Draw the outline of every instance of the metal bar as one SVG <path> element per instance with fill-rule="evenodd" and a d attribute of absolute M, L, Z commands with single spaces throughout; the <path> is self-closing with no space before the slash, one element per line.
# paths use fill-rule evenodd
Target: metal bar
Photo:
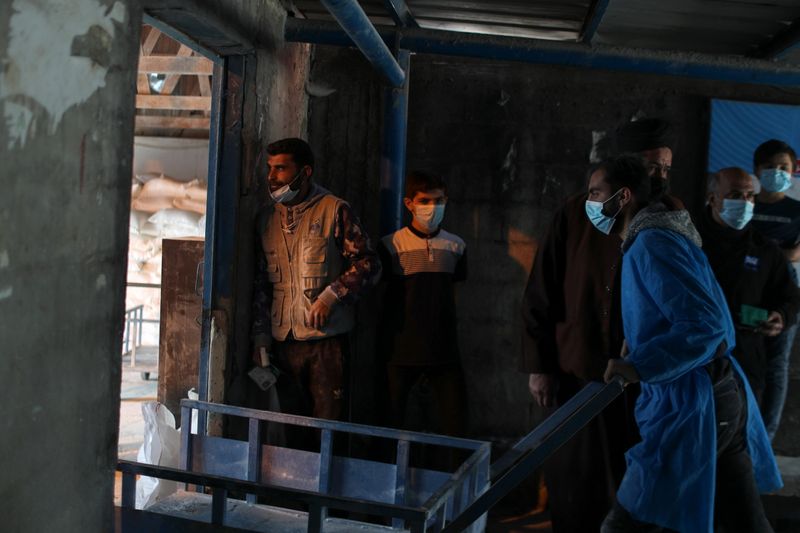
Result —
<path fill-rule="evenodd" d="M 156 288 L 160 289 L 162 285 L 158 284 L 142 283 L 129 282 L 125 285 L 128 287 L 152 288 Z"/>
<path fill-rule="evenodd" d="M 580 34 L 579 41 L 590 44 L 602 21 L 611 0 L 594 0 L 592 7 L 583 27 Z"/>
<path fill-rule="evenodd" d="M 212 487 L 212 494 L 211 523 L 215 525 L 223 525 L 225 519 L 227 500 L 227 489 L 220 487 Z"/>
<path fill-rule="evenodd" d="M 216 64 L 212 78 L 212 96 L 211 125 L 209 133 L 209 158 L 207 196 L 207 207 L 204 252 L 204 276 L 200 357 L 198 375 L 198 395 L 201 400 L 208 400 L 208 383 L 210 363 L 210 340 L 211 314 L 214 284 L 213 267 L 213 258 L 216 250 L 215 241 L 217 237 L 216 227 L 217 207 L 217 191 L 220 178 L 220 161 L 222 149 L 224 116 L 222 114 L 225 107 L 225 92 L 227 72 L 227 60 L 220 64 Z M 201 409 L 198 413 L 198 433 L 202 435 L 207 432 L 207 412 Z"/>
<path fill-rule="evenodd" d="M 211 339 L 212 317 L 215 312 L 229 313 L 233 296 L 233 273 L 236 261 L 236 254 L 238 207 L 238 187 L 241 168 L 241 136 L 244 93 L 244 56 L 230 56 L 225 58 L 223 69 L 215 68 L 212 102 L 217 108 L 217 117 L 212 111 L 213 138 L 215 149 L 209 163 L 208 202 L 203 267 L 203 299 L 201 353 L 198 384 L 200 399 L 205 400 L 209 398 L 211 359 Z M 221 352 L 228 354 L 235 335 L 226 335 L 227 344 Z M 204 418 L 201 424 L 203 434 L 208 429 Z M 218 72 L 224 69 L 224 76 Z"/>
<path fill-rule="evenodd" d="M 456 489 L 471 472 L 475 472 L 477 480 L 480 473 L 479 469 L 481 464 L 485 464 L 489 457 L 491 451 L 489 443 L 483 443 L 482 448 L 474 453 L 464 461 L 458 469 L 451 476 L 450 480 L 429 497 L 423 505 L 428 510 L 429 514 L 437 512 L 439 508 L 443 506 L 451 495 L 453 495 Z"/>
<path fill-rule="evenodd" d="M 405 0 L 383 0 L 392 18 L 398 26 L 411 27 L 419 27 Z"/>
<path fill-rule="evenodd" d="M 338 22 L 350 38 L 373 66 L 384 76 L 388 83 L 395 87 L 402 87 L 405 78 L 405 74 L 402 68 L 395 59 L 387 46 L 381 39 L 374 26 L 356 0 L 319 0 Z"/>
<path fill-rule="evenodd" d="M 390 234 L 402 227 L 404 189 L 406 166 L 407 128 L 410 62 L 410 52 L 406 50 L 398 50 L 398 61 L 406 74 L 406 78 L 402 86 L 398 88 L 385 88 L 384 93 L 384 107 L 383 138 L 380 168 L 381 179 L 380 194 L 381 201 L 380 216 L 380 236 Z"/>
<path fill-rule="evenodd" d="M 316 503 L 341 510 L 390 517 L 395 516 L 417 523 L 425 519 L 425 511 L 410 507 L 330 495 L 324 495 L 314 492 L 265 484 L 259 484 L 227 477 L 185 471 L 178 469 L 122 460 L 117 462 L 117 470 L 124 474 L 141 475 L 195 485 L 222 488 L 229 492 L 252 493 L 267 497 L 276 502 L 297 502 L 311 504 Z"/>
<path fill-rule="evenodd" d="M 796 19 L 793 23 L 783 30 L 774 35 L 771 40 L 760 46 L 752 56 L 765 59 L 782 59 L 791 52 L 800 47 L 800 19 Z"/>
<path fill-rule="evenodd" d="M 396 455 L 395 493 L 394 504 L 405 505 L 406 501 L 406 488 L 409 466 L 409 459 L 410 443 L 406 440 L 398 440 L 397 444 Z M 401 529 L 405 528 L 405 522 L 400 519 L 393 519 L 392 528 Z"/>
<path fill-rule="evenodd" d="M 262 447 L 261 443 L 262 433 L 262 422 L 257 419 L 249 419 L 249 425 L 248 448 L 248 461 L 247 476 L 248 480 L 256 483 L 260 482 L 260 474 L 262 458 Z M 257 503 L 257 495 L 253 494 L 247 494 L 246 498 L 247 502 L 253 504 Z"/>
<path fill-rule="evenodd" d="M 122 476 L 121 503 L 121 507 L 131 509 L 135 508 L 136 492 L 136 474 L 134 473 L 125 472 Z"/>
<path fill-rule="evenodd" d="M 317 503 L 313 503 L 309 505 L 308 516 L 308 520 L 307 533 L 322 533 L 323 515 L 323 507 Z"/>
<path fill-rule="evenodd" d="M 192 434 L 191 430 L 187 431 L 185 429 L 191 427 L 192 408 L 187 406 L 181 406 L 181 419 L 183 422 L 183 428 L 181 432 L 180 469 L 187 471 L 191 471 L 193 462 L 192 455 Z M 189 421 L 188 425 L 185 421 Z"/>
<path fill-rule="evenodd" d="M 181 408 L 192 408 L 204 411 L 228 415 L 262 420 L 313 428 L 322 429 L 395 439 L 403 439 L 416 442 L 474 450 L 486 449 L 488 445 L 486 442 L 455 437 L 441 436 L 434 434 L 391 429 L 352 423 L 332 421 L 269 411 L 265 411 L 183 398 L 181 402 Z"/>
<path fill-rule="evenodd" d="M 324 494 L 328 494 L 331 489 L 332 470 L 333 458 L 333 431 L 327 430 L 322 430 L 319 459 L 320 459 L 318 485 L 318 492 Z M 327 508 L 323 506 L 319 508 L 320 524 L 327 518 Z"/>
<path fill-rule="evenodd" d="M 621 378 L 606 384 L 589 399 L 579 406 L 570 410 L 561 407 L 550 417 L 557 417 L 562 421 L 536 448 L 529 450 L 519 462 L 493 483 L 489 489 L 477 498 L 444 529 L 442 533 L 454 533 L 463 531 L 540 466 L 552 453 L 569 440 L 610 403 L 622 393 L 623 389 Z"/>
<path fill-rule="evenodd" d="M 377 27 L 378 32 L 385 41 L 412 52 L 555 65 L 622 71 L 723 81 L 781 86 L 800 86 L 800 68 L 791 65 L 741 57 L 718 56 L 706 54 L 597 46 L 590 47 L 580 43 L 569 43 L 512 37 L 494 36 L 447 31 L 409 28 Z M 335 24 L 323 21 L 287 19 L 285 29 L 285 39 L 291 42 L 351 46 L 347 37 Z"/>
<path fill-rule="evenodd" d="M 562 418 L 558 416 L 549 416 L 525 436 L 520 439 L 502 456 L 491 464 L 491 480 L 495 479 L 504 473 L 529 450 L 536 446 L 563 422 Z M 571 412 L 585 402 L 602 389 L 604 385 L 598 382 L 591 382 L 582 389 L 559 408 L 566 412 Z"/>

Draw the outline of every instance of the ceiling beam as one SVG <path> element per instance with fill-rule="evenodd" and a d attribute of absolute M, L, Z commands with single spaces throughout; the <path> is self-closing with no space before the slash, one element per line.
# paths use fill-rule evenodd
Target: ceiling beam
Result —
<path fill-rule="evenodd" d="M 764 59 L 780 59 L 792 51 L 800 46 L 800 19 L 797 19 L 783 30 L 775 34 L 770 40 L 759 47 L 751 56 Z"/>
<path fill-rule="evenodd" d="M 195 110 L 210 111 L 211 107 L 211 98 L 199 96 L 178 96 L 156 95 L 136 95 L 136 108 L 145 109 Z"/>
<path fill-rule="evenodd" d="M 437 30 L 388 27 L 376 28 L 383 40 L 413 52 L 543 64 L 692 78 L 787 87 L 800 87 L 800 67 L 744 57 L 681 52 L 671 52 L 643 49 L 600 46 L 588 46 L 582 43 L 556 42 L 534 39 L 494 36 Z M 352 42 L 337 24 L 329 22 L 287 19 L 285 29 L 286 41 L 345 46 L 352 46 Z"/>
<path fill-rule="evenodd" d="M 145 73 L 174 74 L 185 75 L 212 75 L 214 66 L 212 61 L 200 56 L 184 57 L 176 56 L 145 56 L 140 58 L 139 62 L 138 73 Z"/>
<path fill-rule="evenodd" d="M 579 37 L 579 41 L 590 45 L 602 21 L 611 0 L 593 0 L 592 5 Z"/>
<path fill-rule="evenodd" d="M 208 130 L 210 127 L 210 118 L 206 117 L 165 116 L 149 115 L 137 115 L 135 118 L 135 127 L 137 130 L 144 129 L 193 129 Z"/>
<path fill-rule="evenodd" d="M 391 16 L 397 25 L 403 27 L 411 27 L 415 28 L 419 27 L 405 0 L 384 0 L 385 5 Z"/>

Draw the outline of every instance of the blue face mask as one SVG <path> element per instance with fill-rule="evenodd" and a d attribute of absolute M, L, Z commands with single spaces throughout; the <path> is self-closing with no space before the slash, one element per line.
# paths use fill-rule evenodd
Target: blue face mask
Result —
<path fill-rule="evenodd" d="M 792 176 L 788 171 L 775 168 L 762 170 L 759 175 L 759 179 L 761 186 L 765 191 L 772 192 L 783 192 L 789 189 L 792 184 L 791 180 Z"/>
<path fill-rule="evenodd" d="M 752 218 L 754 209 L 754 204 L 745 200 L 728 199 L 724 199 L 722 208 L 719 212 L 720 217 L 729 227 L 740 230 L 749 223 Z"/>
<path fill-rule="evenodd" d="M 612 229 L 618 215 L 622 208 L 620 207 L 617 212 L 613 216 L 609 216 L 603 213 L 603 209 L 605 204 L 616 196 L 621 190 L 621 188 L 604 202 L 593 201 L 587 200 L 585 204 L 585 210 L 588 217 L 591 222 L 598 230 L 607 235 L 609 235 Z"/>

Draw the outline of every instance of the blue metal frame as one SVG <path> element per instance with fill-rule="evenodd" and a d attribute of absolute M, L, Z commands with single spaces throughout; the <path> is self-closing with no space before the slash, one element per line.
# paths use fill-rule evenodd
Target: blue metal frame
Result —
<path fill-rule="evenodd" d="M 580 41 L 585 43 L 590 44 L 602 21 L 611 0 L 594 0 L 594 2 L 588 18 L 584 26 L 580 36 Z"/>
<path fill-rule="evenodd" d="M 395 22 L 398 26 L 407 27 L 419 27 L 405 0 L 383 0 L 387 8 Z"/>
<path fill-rule="evenodd" d="M 203 271 L 202 327 L 198 387 L 200 400 L 207 400 L 210 375 L 210 342 L 212 311 L 225 309 L 225 302 L 230 302 L 233 296 L 233 274 L 236 249 L 238 198 L 238 181 L 241 163 L 241 137 L 244 85 L 244 56 L 230 56 L 223 59 L 223 65 L 216 64 L 212 81 L 212 101 L 209 143 L 209 161 L 207 207 Z M 198 422 L 200 429 L 205 432 L 205 413 L 201 413 Z"/>
<path fill-rule="evenodd" d="M 145 12 L 143 14 L 143 23 L 147 24 L 157 29 L 180 43 L 189 47 L 211 60 L 216 64 L 222 64 L 223 59 L 220 55 L 201 45 L 195 40 L 171 26 L 152 16 Z"/>
<path fill-rule="evenodd" d="M 410 51 L 401 49 L 398 53 L 398 61 L 405 73 L 405 81 L 401 88 L 386 88 L 384 94 L 384 108 L 383 137 L 380 168 L 381 181 L 380 192 L 380 229 L 381 235 L 387 235 L 402 227 L 404 188 L 406 164 L 407 127 L 410 62 Z"/>
<path fill-rule="evenodd" d="M 387 46 L 382 40 L 369 19 L 356 0 L 321 0 L 322 3 L 365 56 L 370 63 L 385 77 L 388 83 L 394 87 L 402 87 L 405 76 L 404 71 L 395 59 Z"/>
<path fill-rule="evenodd" d="M 591 47 L 578 43 L 556 43 L 547 41 L 510 37 L 490 36 L 447 31 L 415 29 L 398 29 L 394 27 L 379 27 L 378 31 L 384 41 L 414 52 L 566 66 L 613 70 L 734 82 L 780 86 L 800 86 L 800 68 L 756 59 L 738 58 L 723 58 L 711 55 L 600 47 Z M 286 20 L 285 37 L 286 41 L 345 46 L 351 46 L 347 36 L 334 24 L 325 21 Z"/>

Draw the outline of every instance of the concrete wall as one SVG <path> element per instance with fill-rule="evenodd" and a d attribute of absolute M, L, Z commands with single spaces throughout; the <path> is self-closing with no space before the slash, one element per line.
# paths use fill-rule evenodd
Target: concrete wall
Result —
<path fill-rule="evenodd" d="M 497 439 L 525 433 L 540 415 L 529 400 L 525 376 L 516 371 L 520 337 L 519 304 L 536 248 L 555 210 L 567 196 L 585 188 L 584 174 L 597 139 L 636 115 L 667 117 L 680 135 L 675 150 L 673 191 L 695 210 L 702 206 L 710 97 L 800 104 L 800 91 L 764 87 L 501 62 L 415 55 L 412 59 L 408 143 L 408 168 L 431 168 L 447 176 L 450 200 L 444 226 L 465 238 L 469 252 L 470 277 L 459 294 L 460 338 L 469 389 L 471 431 L 476 435 Z M 381 94 L 376 76 L 356 51 L 317 46 L 311 82 L 337 90 L 329 96 L 310 100 L 309 136 L 319 156 L 318 174 L 322 182 L 352 202 L 373 236 L 377 238 L 378 180 Z M 358 344 L 358 364 L 368 364 L 374 358 L 369 338 Z M 369 337 L 370 312 L 361 315 L 361 337 Z M 797 436 L 800 423 L 795 417 L 785 431 Z M 788 440 L 781 436 L 778 443 L 789 447 Z M 800 412 L 796 393 L 792 401 Z M 371 310 L 381 302 L 366 304 Z"/>
<path fill-rule="evenodd" d="M 14 0 L 0 4 L 0 198 L 0 431 L 0 513 L 3 531 L 108 531 L 112 529 L 112 498 L 119 406 L 121 332 L 123 319 L 127 237 L 133 131 L 133 113 L 140 20 L 137 3 L 127 0 Z"/>

